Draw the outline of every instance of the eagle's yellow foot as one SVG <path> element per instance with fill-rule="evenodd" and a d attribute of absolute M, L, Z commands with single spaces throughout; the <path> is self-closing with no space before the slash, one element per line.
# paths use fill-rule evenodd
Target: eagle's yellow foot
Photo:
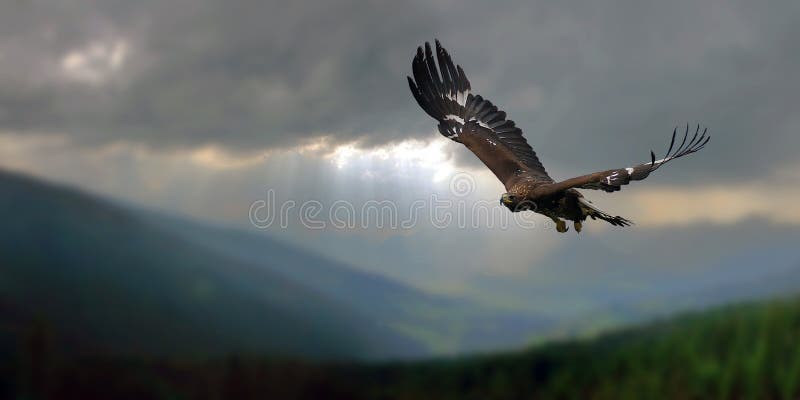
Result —
<path fill-rule="evenodd" d="M 582 223 L 578 221 L 575 221 L 574 223 L 574 227 L 577 232 L 581 232 L 582 228 Z"/>
<path fill-rule="evenodd" d="M 556 230 L 561 233 L 567 232 L 568 231 L 568 227 L 566 226 L 566 222 L 563 220 L 560 220 L 556 221 Z"/>

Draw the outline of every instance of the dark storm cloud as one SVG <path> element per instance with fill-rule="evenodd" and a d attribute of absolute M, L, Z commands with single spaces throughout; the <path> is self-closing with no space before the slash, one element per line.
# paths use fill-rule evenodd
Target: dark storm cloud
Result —
<path fill-rule="evenodd" d="M 0 48 L 4 70 L 0 84 L 0 127 L 15 130 L 67 132 L 84 141 L 101 142 L 122 138 L 157 145 L 187 145 L 216 142 L 235 148 L 268 147 L 293 144 L 310 135 L 333 134 L 344 140 L 369 131 L 391 132 L 402 126 L 399 116 L 412 114 L 403 73 L 415 43 L 432 36 L 437 22 L 432 14 L 414 5 L 383 1 L 359 2 L 344 0 L 318 3 L 189 1 L 136 3 L 75 1 L 67 7 L 42 6 L 34 2 L 3 3 L 4 36 Z M 68 80 L 59 70 L 64 55 L 99 42 L 125 41 L 129 53 L 122 67 L 99 86 Z"/>
<path fill-rule="evenodd" d="M 559 2 L 548 5 L 517 2 L 496 5 L 441 1 L 432 3 L 373 1 L 283 2 L 211 1 L 125 2 L 76 0 L 58 3 L 30 1 L 4 2 L 0 7 L 0 129 L 31 132 L 67 132 L 80 142 L 95 144 L 121 139 L 156 146 L 191 146 L 216 142 L 233 150 L 290 146 L 313 135 L 331 135 L 338 140 L 366 139 L 366 144 L 378 144 L 411 136 L 431 136 L 435 126 L 412 102 L 404 79 L 416 44 L 439 36 L 470 77 L 475 89 L 507 110 L 551 168 L 584 171 L 647 158 L 649 148 L 662 152 L 673 124 L 685 121 L 710 125 L 715 137 L 705 155 L 704 168 L 713 169 L 715 178 L 753 176 L 793 158 L 800 141 L 797 134 L 800 122 L 795 112 L 799 87 L 800 54 L 793 42 L 800 34 L 798 3 L 789 0 L 757 4 L 746 2 Z M 97 85 L 69 79 L 60 71 L 64 56 L 98 42 L 125 41 L 128 53 L 122 65 Z M 664 181 L 687 179 L 692 168 L 685 168 Z M 467 152 L 459 152 L 467 162 L 475 162 Z"/>
<path fill-rule="evenodd" d="M 472 28 L 467 41 L 449 40 L 452 53 L 467 67 L 467 74 L 489 73 L 472 86 L 501 105 L 524 131 L 548 169 L 580 173 L 646 159 L 650 148 L 663 155 L 675 123 L 700 122 L 710 127 L 714 139 L 701 156 L 704 169 L 714 171 L 713 178 L 733 178 L 757 176 L 787 160 L 794 159 L 793 150 L 800 145 L 800 121 L 793 110 L 800 82 L 794 71 L 800 67 L 800 54 L 792 43 L 800 34 L 798 5 L 787 2 L 753 5 L 742 2 L 626 2 L 561 3 L 552 7 L 524 7 L 504 13 L 482 13 L 495 17 Z M 687 166 L 658 177 L 664 182 L 681 182 L 696 170 Z M 711 174 L 705 173 L 699 179 L 708 180 Z"/>

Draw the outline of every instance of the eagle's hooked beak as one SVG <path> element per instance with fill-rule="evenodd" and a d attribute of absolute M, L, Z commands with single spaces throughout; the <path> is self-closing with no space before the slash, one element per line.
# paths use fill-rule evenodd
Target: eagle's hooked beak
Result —
<path fill-rule="evenodd" d="M 505 205 L 509 205 L 513 203 L 513 201 L 511 197 L 508 193 L 504 193 L 501 197 L 501 204 Z"/>

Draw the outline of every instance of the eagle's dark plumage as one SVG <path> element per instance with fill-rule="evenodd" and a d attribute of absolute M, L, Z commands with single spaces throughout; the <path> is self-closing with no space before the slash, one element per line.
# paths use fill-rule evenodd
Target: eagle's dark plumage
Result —
<path fill-rule="evenodd" d="M 701 132 L 699 125 L 690 139 L 688 124 L 680 144 L 675 147 L 678 136 L 677 127 L 673 132 L 672 141 L 665 157 L 657 161 L 651 150 L 651 161 L 636 166 L 602 171 L 557 182 L 551 178 L 515 123 L 487 99 L 471 93 L 471 86 L 461 67 L 454 64 L 450 56 L 437 40 L 435 44 L 435 55 L 429 43 L 425 43 L 424 49 L 419 47 L 412 63 L 413 79 L 408 77 L 409 86 L 415 99 L 424 111 L 439 122 L 438 127 L 440 133 L 450 139 L 463 144 L 477 156 L 498 178 L 507 189 L 500 202 L 513 211 L 531 210 L 547 216 L 554 220 L 559 231 L 563 232 L 567 230 L 564 219 L 575 221 L 576 230 L 580 231 L 582 223 L 587 217 L 604 220 L 616 226 L 629 226 L 632 222 L 619 216 L 611 216 L 592 206 L 575 188 L 594 189 L 612 192 L 621 190 L 621 186 L 636 180 L 643 180 L 652 172 L 671 160 L 693 153 L 703 148 L 710 138 L 704 128 Z"/>

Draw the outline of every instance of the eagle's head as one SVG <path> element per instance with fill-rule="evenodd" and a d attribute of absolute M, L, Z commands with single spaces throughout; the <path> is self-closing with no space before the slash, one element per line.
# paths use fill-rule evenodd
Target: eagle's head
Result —
<path fill-rule="evenodd" d="M 500 201 L 501 205 L 505 206 L 513 212 L 525 211 L 535 209 L 535 204 L 531 201 L 526 199 L 522 196 L 510 193 L 504 193 L 501 197 Z"/>

